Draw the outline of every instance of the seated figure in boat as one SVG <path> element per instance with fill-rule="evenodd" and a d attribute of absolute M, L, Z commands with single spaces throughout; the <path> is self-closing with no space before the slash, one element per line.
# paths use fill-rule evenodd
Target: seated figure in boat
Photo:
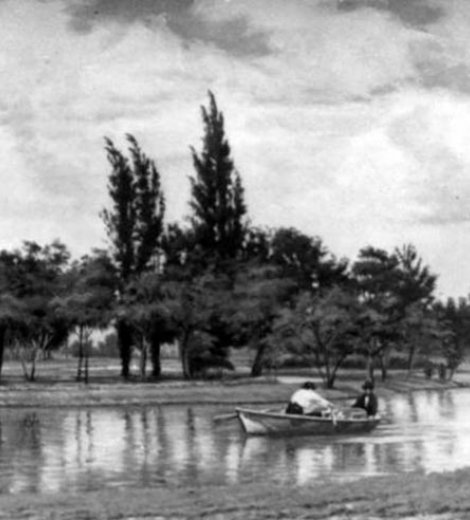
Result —
<path fill-rule="evenodd" d="M 286 413 L 290 414 L 294 414 L 318 416 L 325 416 L 331 414 L 333 408 L 332 404 L 318 393 L 316 391 L 316 385 L 312 382 L 305 382 L 300 389 L 296 390 L 291 397 L 286 409 Z"/>
<path fill-rule="evenodd" d="M 376 415 L 378 410 L 378 401 L 376 396 L 373 391 L 374 389 L 374 385 L 372 381 L 366 380 L 362 386 L 363 392 L 356 400 L 352 406 L 354 408 L 358 408 L 364 410 L 368 417 L 372 417 Z"/>

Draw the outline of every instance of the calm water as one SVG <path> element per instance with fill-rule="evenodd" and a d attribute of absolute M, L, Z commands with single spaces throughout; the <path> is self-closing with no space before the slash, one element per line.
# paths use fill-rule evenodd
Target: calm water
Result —
<path fill-rule="evenodd" d="M 0 410 L 0 493 L 89 490 L 115 486 L 154 486 L 183 483 L 229 483 L 265 480 L 303 484 L 324 478 L 351 479 L 366 475 L 388 474 L 418 470 L 426 472 L 450 470 L 470 465 L 470 390 L 455 390 L 440 393 L 426 392 L 400 396 L 380 403 L 387 420 L 372 434 L 332 438 L 320 437 L 276 438 L 246 438 L 235 420 L 214 427 L 213 416 L 228 410 L 210 406 L 198 407 L 158 407 L 123 409 L 119 408 L 56 410 Z"/>

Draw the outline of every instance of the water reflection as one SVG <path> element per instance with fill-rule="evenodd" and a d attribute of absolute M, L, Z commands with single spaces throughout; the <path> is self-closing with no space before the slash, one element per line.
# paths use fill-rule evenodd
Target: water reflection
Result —
<path fill-rule="evenodd" d="M 236 423 L 225 423 L 215 427 L 211 418 L 222 410 L 213 407 L 172 407 L 51 410 L 3 410 L 0 422 L 0 492 L 5 493 L 87 490 L 113 486 L 145 486 L 149 485 L 254 482 L 261 479 L 279 483 L 295 483 L 302 485 L 318 479 L 352 479 L 362 476 L 421 470 L 425 472 L 457 469 L 470 463 L 470 390 L 444 392 L 427 392 L 398 396 L 382 404 L 386 420 L 373 434 L 355 436 L 279 438 L 245 437 Z"/>

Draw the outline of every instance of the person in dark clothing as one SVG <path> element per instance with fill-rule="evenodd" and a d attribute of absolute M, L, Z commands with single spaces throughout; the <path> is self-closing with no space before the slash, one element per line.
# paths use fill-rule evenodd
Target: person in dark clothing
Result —
<path fill-rule="evenodd" d="M 354 408 L 360 408 L 366 411 L 367 416 L 371 417 L 376 415 L 378 410 L 378 401 L 376 396 L 373 392 L 374 386 L 372 382 L 368 380 L 362 385 L 363 392 L 356 400 L 352 406 Z"/>

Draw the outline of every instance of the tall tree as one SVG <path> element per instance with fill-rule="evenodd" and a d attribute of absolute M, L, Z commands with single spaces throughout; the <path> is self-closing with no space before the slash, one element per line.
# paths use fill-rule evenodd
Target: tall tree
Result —
<path fill-rule="evenodd" d="M 313 366 L 317 369 L 327 388 L 333 388 L 338 371 L 348 356 L 354 352 L 357 333 L 356 318 L 359 312 L 360 308 L 355 295 L 340 288 L 334 287 L 314 295 L 311 291 L 304 291 L 298 298 L 294 307 L 284 309 L 275 323 L 274 332 L 282 343 L 286 345 L 287 349 L 301 356 L 307 365 Z"/>
<path fill-rule="evenodd" d="M 23 249 L 14 252 L 12 257 L 15 267 L 11 273 L 10 288 L 15 297 L 21 302 L 22 320 L 15 328 L 15 338 L 23 368 L 25 378 L 29 380 L 35 380 L 36 364 L 39 352 L 46 356 L 54 350 L 62 346 L 68 336 L 69 330 L 67 321 L 55 312 L 53 300 L 64 292 L 64 274 L 67 267 L 70 255 L 66 247 L 60 241 L 56 241 L 43 247 L 33 242 L 24 242 Z"/>
<path fill-rule="evenodd" d="M 115 269 L 107 255 L 101 251 L 96 251 L 94 256 L 85 256 L 79 262 L 75 262 L 65 276 L 65 290 L 64 294 L 53 299 L 52 304 L 57 315 L 65 319 L 71 329 L 76 335 L 78 339 L 78 352 L 77 381 L 83 380 L 88 383 L 89 373 L 90 339 L 94 330 L 107 328 L 111 322 L 116 284 Z"/>
<path fill-rule="evenodd" d="M 273 333 L 273 325 L 282 309 L 284 303 L 289 300 L 296 289 L 295 284 L 291 278 L 281 276 L 279 267 L 265 263 L 259 263 L 255 261 L 247 263 L 238 271 L 232 293 L 232 297 L 226 303 L 229 328 L 232 332 L 233 346 L 247 346 L 255 352 L 251 368 L 251 376 L 256 377 L 261 375 L 267 360 L 277 354 L 278 349 Z"/>
<path fill-rule="evenodd" d="M 236 258 L 242 249 L 246 230 L 246 224 L 245 219 L 247 210 L 244 199 L 244 191 L 239 173 L 235 168 L 231 153 L 231 149 L 225 134 L 223 113 L 219 111 L 214 94 L 209 91 L 209 107 L 201 107 L 204 130 L 203 145 L 200 153 L 191 147 L 194 166 L 196 173 L 195 177 L 190 177 L 192 198 L 190 204 L 193 214 L 191 218 L 192 225 L 195 232 L 195 239 L 200 248 L 206 253 L 208 261 L 214 260 L 218 262 Z"/>
<path fill-rule="evenodd" d="M 353 264 L 353 273 L 360 296 L 360 300 L 364 308 L 360 322 L 360 329 L 363 340 L 364 351 L 367 357 L 370 377 L 373 377 L 373 359 L 379 360 L 383 379 L 387 374 L 387 360 L 392 348 L 400 344 L 405 345 L 408 349 L 410 368 L 419 345 L 415 340 L 417 327 L 421 327 L 421 335 L 429 337 L 433 335 L 436 327 L 429 312 L 429 306 L 433 299 L 436 277 L 423 262 L 413 245 L 406 245 L 401 248 L 396 248 L 392 253 L 372 247 L 365 248 L 360 251 L 358 260 Z"/>
<path fill-rule="evenodd" d="M 22 303 L 19 299 L 15 297 L 9 289 L 7 284 L 4 284 L 2 279 L 0 291 L 0 378 L 2 372 L 5 350 L 9 343 L 8 339 L 11 338 L 14 331 L 23 321 L 24 315 Z M 0 265 L 0 270 L 3 268 Z"/>
<path fill-rule="evenodd" d="M 222 278 L 227 277 L 229 286 L 234 284 L 238 265 L 244 255 L 245 238 L 247 230 L 246 207 L 241 177 L 235 167 L 225 129 L 224 114 L 219 110 L 214 94 L 209 91 L 209 104 L 201 107 L 203 127 L 202 147 L 200 151 L 191 146 L 192 158 L 195 172 L 194 176 L 190 176 L 191 189 L 190 210 L 190 228 L 179 237 L 184 239 L 184 273 L 192 272 L 192 277 L 204 281 L 213 279 L 217 280 L 217 285 Z M 198 331 L 197 342 L 205 345 L 203 349 L 209 350 L 214 358 L 223 358 L 231 341 L 226 322 L 219 311 L 215 308 L 213 312 L 200 313 L 200 317 L 206 316 L 209 321 L 204 331 L 204 336 Z M 196 342 L 196 336 L 191 334 L 193 346 Z M 210 337 L 211 342 L 205 340 Z M 203 336 L 205 341 L 200 341 Z M 210 348 L 205 348 L 210 343 Z"/>
<path fill-rule="evenodd" d="M 426 305 L 432 302 L 437 280 L 437 276 L 431 272 L 429 266 L 425 265 L 419 255 L 415 247 L 409 243 L 400 248 L 396 248 L 394 253 L 398 261 L 398 266 L 400 273 L 400 279 L 395 289 L 403 307 L 409 306 L 419 302 Z"/>
<path fill-rule="evenodd" d="M 105 147 L 111 168 L 109 176 L 108 190 L 112 203 L 112 208 L 103 210 L 102 215 L 111 244 L 112 256 L 117 268 L 120 282 L 118 291 L 120 298 L 124 293 L 126 285 L 132 278 L 150 269 L 158 268 L 160 238 L 162 233 L 165 210 L 165 202 L 160 181 L 160 175 L 154 162 L 143 153 L 136 139 L 131 135 L 127 135 L 130 159 L 117 149 L 112 141 L 107 138 Z M 117 320 L 116 326 L 121 359 L 121 376 L 128 378 L 132 347 L 132 328 L 126 320 Z"/>
<path fill-rule="evenodd" d="M 402 343 L 408 351 L 408 369 L 411 374 L 414 359 L 417 353 L 425 353 L 433 339 L 437 335 L 438 325 L 435 314 L 431 306 L 434 298 L 437 276 L 431 272 L 430 268 L 424 264 L 415 247 L 409 243 L 400 248 L 396 248 L 394 253 L 398 261 L 399 277 L 395 290 L 398 299 L 397 304 L 401 310 L 402 322 Z"/>
<path fill-rule="evenodd" d="M 175 341 L 176 331 L 173 325 L 170 307 L 166 298 L 165 282 L 159 273 L 151 272 L 144 272 L 127 285 L 122 299 L 117 309 L 117 314 L 131 324 L 135 343 L 140 352 L 140 367 L 141 377 L 145 378 L 148 355 L 150 354 L 152 362 L 152 376 L 159 375 L 161 370 L 160 365 L 160 347 L 162 343 L 169 343 Z"/>
<path fill-rule="evenodd" d="M 456 301 L 452 298 L 448 299 L 445 304 L 441 302 L 437 302 L 434 307 L 442 326 L 443 333 L 440 339 L 441 354 L 444 358 L 449 372 L 449 379 L 451 379 L 458 366 L 463 362 L 470 348 L 470 297 L 465 298 L 460 298 Z"/>
<path fill-rule="evenodd" d="M 21 280 L 21 266 L 18 252 L 13 252 L 2 250 L 0 253 L 0 377 L 1 375 L 5 350 L 8 345 L 8 338 L 12 338 L 12 333 L 14 329 L 24 322 L 24 307 L 18 296 Z"/>
<path fill-rule="evenodd" d="M 294 228 L 279 228 L 273 234 L 270 246 L 271 253 L 270 260 L 281 268 L 282 276 L 288 277 L 294 280 L 298 286 L 299 291 L 309 290 L 315 292 L 318 288 L 326 289 L 336 285 L 341 285 L 347 282 L 347 270 L 348 264 L 346 260 L 338 260 L 330 254 L 320 238 L 308 236 Z"/>
<path fill-rule="evenodd" d="M 358 259 L 353 265 L 352 270 L 362 309 L 357 321 L 358 329 L 362 342 L 362 350 L 366 358 L 366 364 L 369 378 L 374 379 L 374 361 L 378 359 L 383 361 L 392 342 L 396 340 L 399 334 L 398 325 L 402 316 L 402 312 L 396 290 L 400 280 L 399 262 L 396 256 L 384 250 L 368 246 L 360 251 Z M 387 375 L 384 369 L 382 375 Z"/>
<path fill-rule="evenodd" d="M 168 280 L 163 284 L 163 293 L 162 307 L 160 311 L 161 317 L 165 318 L 163 311 L 167 311 L 169 330 L 173 330 L 178 341 L 183 374 L 185 378 L 191 378 L 206 367 L 217 366 L 231 369 L 231 365 L 227 359 L 227 344 L 221 344 L 218 328 L 218 323 L 223 315 L 223 310 L 232 292 L 226 287 L 230 284 L 225 275 L 206 273 L 200 276 L 193 276 L 189 279 L 183 278 Z"/>

